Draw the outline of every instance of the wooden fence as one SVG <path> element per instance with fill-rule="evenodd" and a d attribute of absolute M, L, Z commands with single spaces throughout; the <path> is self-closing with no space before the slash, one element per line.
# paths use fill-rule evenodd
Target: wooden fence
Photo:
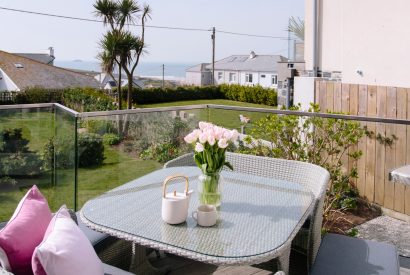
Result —
<path fill-rule="evenodd" d="M 402 184 L 389 181 L 388 172 L 394 168 L 410 163 L 410 126 L 392 124 L 368 122 L 361 122 L 363 126 L 367 126 L 368 130 L 385 137 L 398 137 L 391 146 L 382 143 L 373 138 L 364 137 L 357 146 L 363 153 L 362 157 L 355 163 L 347 157 L 343 160 L 346 167 L 357 165 L 359 177 L 355 183 L 361 195 L 369 200 L 387 208 L 410 215 L 410 187 L 406 187 Z M 410 119 L 410 88 L 405 88 L 365 85 L 351 84 L 329 81 L 316 81 L 315 86 L 315 102 L 324 110 L 347 113 L 354 115 L 403 119 Z"/>

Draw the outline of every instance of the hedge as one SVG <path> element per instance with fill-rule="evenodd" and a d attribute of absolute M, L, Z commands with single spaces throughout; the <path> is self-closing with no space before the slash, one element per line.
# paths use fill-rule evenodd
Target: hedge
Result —
<path fill-rule="evenodd" d="M 277 92 L 273 89 L 264 88 L 261 86 L 252 86 L 230 85 L 224 84 L 217 86 L 207 86 L 203 87 L 189 86 L 184 86 L 173 88 L 149 88 L 141 90 L 139 89 L 134 89 L 133 94 L 133 103 L 138 104 L 147 104 L 176 101 L 187 100 L 210 99 L 227 99 L 231 100 L 275 106 L 277 105 Z"/>
<path fill-rule="evenodd" d="M 224 84 L 219 86 L 218 86 L 225 99 L 244 102 L 260 104 L 275 106 L 277 105 L 277 94 L 276 90 L 272 89 L 268 89 L 258 85 L 256 86 L 252 86 L 230 85 Z"/>
<path fill-rule="evenodd" d="M 185 86 L 181 86 L 174 88 L 154 88 L 138 89 L 134 89 L 133 94 L 133 103 L 138 104 L 147 104 L 178 101 L 187 100 L 214 99 L 220 99 L 224 98 L 218 86 L 207 86 L 203 87 Z"/>
<path fill-rule="evenodd" d="M 217 86 L 206 86 L 202 87 L 190 86 L 182 86 L 174 88 L 147 88 L 142 90 L 136 88 L 133 90 L 132 99 L 134 104 L 148 104 L 188 100 L 213 99 L 225 99 L 273 106 L 277 106 L 277 92 L 273 89 L 264 88 L 260 86 L 252 86 L 230 85 L 225 84 Z M 71 88 L 56 90 L 45 89 L 36 87 L 17 94 L 13 103 L 18 104 L 57 102 L 75 110 L 80 112 L 113 110 L 116 109 L 113 98 L 107 95 L 103 91 L 91 88 Z M 123 95 L 126 96 L 125 89 Z"/>
<path fill-rule="evenodd" d="M 113 103 L 113 99 L 102 91 L 91 88 L 77 88 L 55 89 L 46 89 L 39 87 L 34 87 L 17 94 L 14 100 L 11 104 L 22 104 L 45 103 L 55 102 L 60 103 L 79 112 L 98 111 L 112 110 L 117 109 Z"/>

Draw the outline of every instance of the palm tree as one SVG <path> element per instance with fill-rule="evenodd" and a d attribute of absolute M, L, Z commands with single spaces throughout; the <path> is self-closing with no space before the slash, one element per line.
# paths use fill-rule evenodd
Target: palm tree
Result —
<path fill-rule="evenodd" d="M 119 36 L 118 31 L 113 30 L 106 33 L 103 38 L 100 42 L 100 47 L 104 50 L 99 53 L 97 57 L 101 62 L 102 70 L 110 75 L 113 80 L 116 81 L 117 86 L 118 100 L 118 109 L 122 110 L 122 100 L 121 77 L 121 66 L 119 54 L 117 37 Z M 118 80 L 117 82 L 113 74 L 117 66 L 119 73 Z"/>
<path fill-rule="evenodd" d="M 130 33 L 124 37 L 124 47 L 126 44 L 129 51 L 129 55 L 124 55 L 125 61 L 123 64 L 123 68 L 127 76 L 128 80 L 127 104 L 127 108 L 130 109 L 132 108 L 132 100 L 131 96 L 133 88 L 133 77 L 135 70 L 138 65 L 141 56 L 145 51 L 146 46 L 144 42 L 145 40 L 145 23 L 147 18 L 151 18 L 151 10 L 149 5 L 144 5 L 142 14 L 141 19 L 141 37 L 134 36 Z"/>
<path fill-rule="evenodd" d="M 119 78 L 121 78 L 121 68 L 125 71 L 128 81 L 127 108 L 131 110 L 132 104 L 131 96 L 133 88 L 133 75 L 139 61 L 141 55 L 144 51 L 145 25 L 147 18 L 150 18 L 151 9 L 148 5 L 144 5 L 143 9 L 133 0 L 121 0 L 117 2 L 110 0 L 97 0 L 94 5 L 96 15 L 103 18 L 104 25 L 110 26 L 111 30 L 104 37 L 100 45 L 103 50 L 107 54 L 100 54 L 100 57 L 112 58 L 112 62 L 118 65 L 119 71 Z M 130 31 L 125 29 L 130 24 L 134 23 L 138 18 L 141 18 L 141 37 L 133 35 Z M 114 69 L 113 66 L 105 66 L 103 61 L 103 68 L 108 69 Z M 142 11 L 142 15 L 137 15 Z M 111 63 L 107 60 L 107 65 Z"/>
<path fill-rule="evenodd" d="M 299 40 L 304 41 L 304 31 L 305 29 L 304 20 L 298 17 L 296 18 L 292 16 L 289 20 L 289 23 L 287 31 L 288 31 L 294 34 Z"/>

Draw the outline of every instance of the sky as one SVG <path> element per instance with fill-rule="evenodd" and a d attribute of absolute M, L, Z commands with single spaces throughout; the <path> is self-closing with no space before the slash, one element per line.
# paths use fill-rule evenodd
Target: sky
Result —
<path fill-rule="evenodd" d="M 146 0 L 137 2 L 150 4 L 152 11 L 152 19 L 146 24 L 161 26 L 210 29 L 214 26 L 217 30 L 264 35 L 286 37 L 287 20 L 291 16 L 304 18 L 304 0 L 155 0 Z M 46 53 L 49 46 L 53 46 L 55 50 L 55 56 L 58 61 L 71 60 L 78 60 L 90 61 L 95 60 L 99 49 L 98 43 L 106 29 L 99 23 L 77 21 L 5 11 L 0 9 L 0 21 L 1 31 L 0 50 L 11 52 L 35 52 Z M 147 53 L 141 61 L 148 62 L 179 62 L 183 63 L 210 62 L 212 57 L 211 32 L 202 32 L 170 30 L 147 28 L 146 33 Z M 278 54 L 287 55 L 287 39 L 259 38 L 216 33 L 216 60 L 221 59 L 233 54 L 249 54 L 252 50 L 259 54 Z M 96 19 L 93 6 L 94 1 L 84 0 L 38 0 L 34 1 L 22 0 L 0 0 L 0 7 L 18 9 L 76 17 Z M 140 27 L 131 27 L 133 32 L 140 33 Z"/>

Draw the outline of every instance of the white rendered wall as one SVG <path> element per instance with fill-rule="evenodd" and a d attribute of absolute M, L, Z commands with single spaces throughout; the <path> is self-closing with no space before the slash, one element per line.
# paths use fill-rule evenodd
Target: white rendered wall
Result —
<path fill-rule="evenodd" d="M 315 87 L 315 80 L 318 78 L 308 77 L 295 77 L 294 80 L 294 105 L 301 104 L 301 110 L 306 111 L 310 108 L 310 103 L 314 103 L 315 99 L 314 97 L 315 95 L 314 89 Z"/>
<path fill-rule="evenodd" d="M 4 71 L 0 69 L 0 91 L 20 91 L 20 90 L 14 82 L 9 78 L 7 74 L 4 73 Z"/>
<path fill-rule="evenodd" d="M 191 85 L 200 86 L 201 84 L 201 80 L 202 74 L 199 72 L 186 72 L 185 80 L 187 85 Z"/>
<path fill-rule="evenodd" d="M 319 13 L 323 15 L 319 17 L 319 41 L 319 68 L 323 71 L 341 71 L 343 83 L 350 83 L 406 87 L 410 87 L 410 32 L 409 28 L 410 24 L 410 0 L 392 0 L 388 1 L 382 0 L 318 0 L 319 6 Z M 312 35 L 312 9 L 314 0 L 305 0 L 306 13 L 305 18 L 305 51 L 306 69 L 311 71 L 313 50 Z M 356 70 L 363 71 L 362 75 L 358 74 Z"/>

